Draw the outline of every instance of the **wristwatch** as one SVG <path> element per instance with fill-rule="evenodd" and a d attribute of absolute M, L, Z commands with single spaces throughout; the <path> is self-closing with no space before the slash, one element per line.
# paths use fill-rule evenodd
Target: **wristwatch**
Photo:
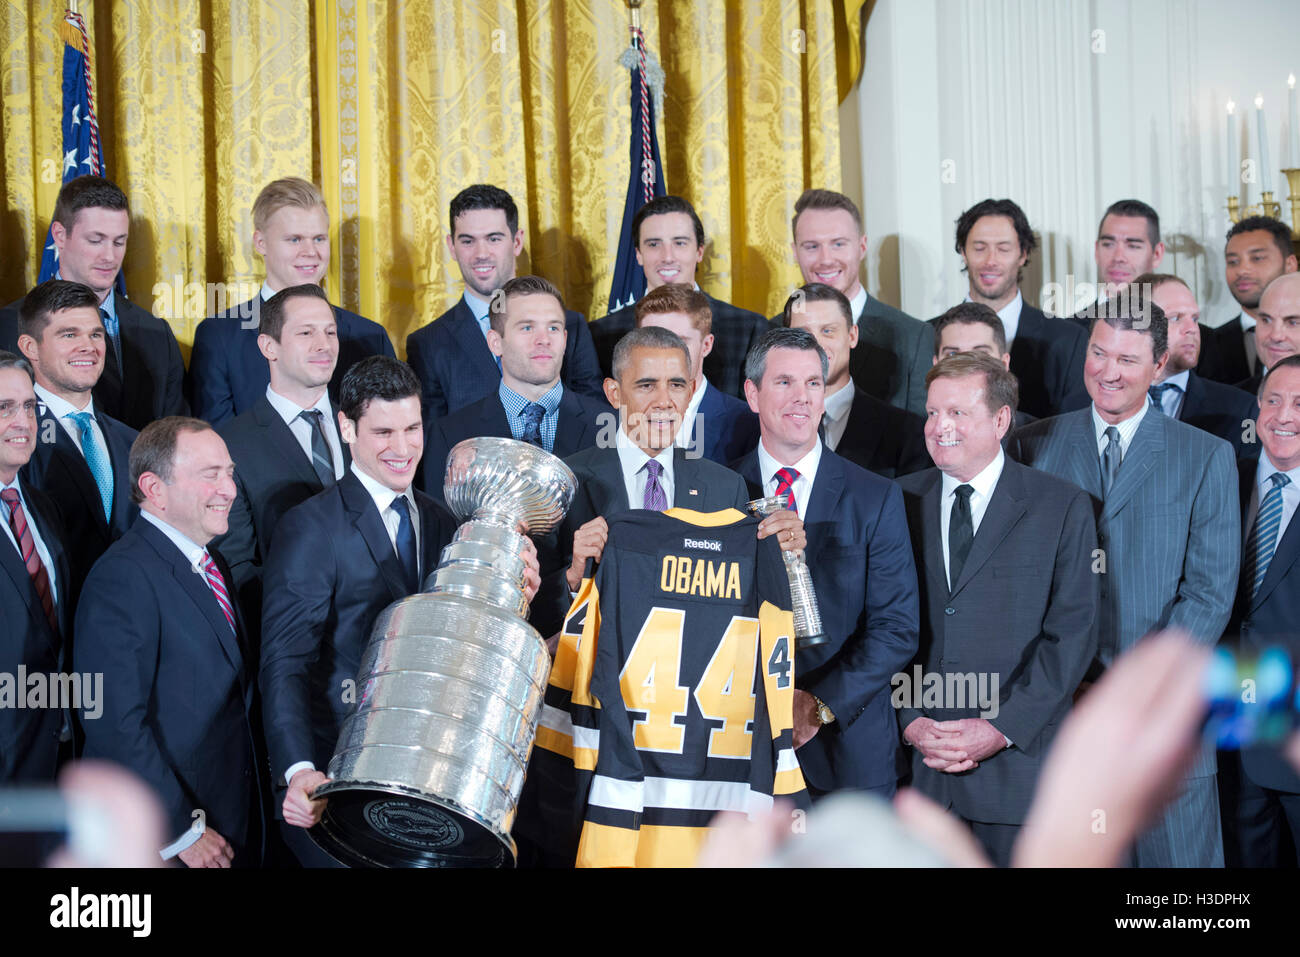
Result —
<path fill-rule="evenodd" d="M 836 720 L 835 715 L 828 705 L 827 705 L 819 698 L 813 696 L 817 706 L 817 715 L 821 725 L 828 725 Z"/>

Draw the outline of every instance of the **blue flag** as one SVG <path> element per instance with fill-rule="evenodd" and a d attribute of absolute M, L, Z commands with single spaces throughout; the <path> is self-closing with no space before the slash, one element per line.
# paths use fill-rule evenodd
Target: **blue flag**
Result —
<path fill-rule="evenodd" d="M 646 290 L 646 281 L 643 270 L 636 258 L 636 243 L 632 231 L 633 218 L 642 206 L 653 198 L 665 195 L 666 190 L 655 125 L 654 103 L 643 69 L 645 49 L 643 36 L 637 31 L 633 42 L 640 60 L 631 70 L 631 126 L 629 183 L 608 307 L 609 313 L 635 302 Z"/>
<path fill-rule="evenodd" d="M 62 78 L 62 141 L 63 145 L 62 183 L 86 174 L 105 175 L 99 131 L 93 104 L 93 84 L 90 71 L 88 39 L 82 16 L 68 11 L 60 25 L 60 34 L 64 42 Z M 51 229 L 44 247 L 38 282 L 42 282 L 54 276 L 59 266 Z M 117 289 L 125 297 L 125 282 L 120 270 L 116 280 Z"/>

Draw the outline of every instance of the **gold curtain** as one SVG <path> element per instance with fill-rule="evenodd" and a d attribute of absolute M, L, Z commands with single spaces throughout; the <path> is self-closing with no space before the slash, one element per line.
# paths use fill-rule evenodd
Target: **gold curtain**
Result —
<path fill-rule="evenodd" d="M 91 37 L 95 95 L 109 175 L 130 195 L 133 216 L 125 268 L 130 295 L 170 321 L 185 344 L 198 320 L 261 283 L 261 263 L 251 250 L 250 206 L 261 185 L 281 175 L 302 175 L 321 183 L 329 202 L 333 253 L 327 287 L 333 299 L 386 325 L 400 351 L 407 333 L 440 314 L 460 294 L 460 274 L 443 241 L 449 199 L 469 182 L 492 182 L 510 191 L 520 205 L 527 249 L 519 270 L 545 274 L 559 285 L 571 306 L 594 317 L 604 314 L 627 183 L 630 77 L 617 60 L 629 41 L 623 0 L 504 0 L 408 2 L 357 0 L 85 0 L 78 5 Z M 861 0 L 647 0 L 641 14 L 649 47 L 668 77 L 659 133 L 668 189 L 694 202 L 709 238 L 699 282 L 719 297 L 770 315 L 799 278 L 789 252 L 789 218 L 794 199 L 806 186 L 840 186 L 837 104 L 857 76 Z M 0 297 L 10 302 L 34 283 L 59 180 L 63 0 L 0 0 L 0 171 L 6 203 L 0 223 Z"/>

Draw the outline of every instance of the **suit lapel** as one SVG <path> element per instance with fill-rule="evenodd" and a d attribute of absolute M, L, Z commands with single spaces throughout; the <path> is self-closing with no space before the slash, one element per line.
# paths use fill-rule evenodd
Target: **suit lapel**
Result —
<path fill-rule="evenodd" d="M 562 391 L 558 411 L 553 452 L 557 457 L 564 458 L 582 449 L 588 426 L 585 408 L 578 400 L 572 391 L 566 387 Z M 505 421 L 504 408 L 499 402 L 495 404 L 501 409 L 501 421 L 505 423 L 506 429 L 505 435 L 510 435 L 509 423 Z"/>
<path fill-rule="evenodd" d="M 935 595 L 943 595 L 949 592 L 942 552 L 942 473 L 935 468 L 929 485 L 922 494 L 920 502 L 919 533 L 921 537 L 923 558 L 926 573 Z"/>
<path fill-rule="evenodd" d="M 34 586 L 18 551 L 6 536 L 0 543 L 0 565 L 12 580 L 16 590 L 22 596 L 30 618 L 35 622 L 52 649 L 57 653 L 58 645 L 54 635 L 50 633 L 49 625 Z M 30 497 L 24 494 L 24 511 L 30 523 L 35 523 L 47 550 L 51 552 L 51 561 L 55 561 L 54 547 L 56 543 L 48 531 L 49 526 L 37 515 L 33 514 Z M 68 585 L 67 576 L 63 575 L 56 583 L 59 597 L 57 610 L 60 624 L 66 627 L 66 617 L 61 613 L 66 601 Z"/>
<path fill-rule="evenodd" d="M 836 452 L 847 458 L 846 452 L 852 451 L 856 453 L 856 457 L 866 469 L 868 463 L 872 462 L 883 435 L 882 423 L 874 419 L 861 397 L 867 395 L 851 382 L 850 387 L 854 389 L 854 397 L 846 424 Z"/>
<path fill-rule="evenodd" d="M 499 376 L 500 372 L 495 359 L 487 345 L 486 339 L 463 294 L 457 303 L 452 318 L 456 325 L 453 331 L 452 341 L 463 351 L 468 361 L 479 368 L 482 374 Z"/>
<path fill-rule="evenodd" d="M 264 447 L 272 450 L 299 481 L 309 485 L 318 492 L 324 488 L 312 464 L 308 460 L 292 430 L 263 395 L 252 407 L 255 422 L 267 432 Z M 345 453 L 345 468 L 347 463 L 347 457 Z"/>
<path fill-rule="evenodd" d="M 972 543 L 960 576 L 952 591 L 953 595 L 962 590 L 987 561 L 1027 510 L 1022 480 L 1013 462 L 1007 460 Z"/>
<path fill-rule="evenodd" d="M 823 446 L 820 458 L 808 503 L 807 514 L 802 517 L 806 527 L 823 523 L 829 525 L 832 521 L 845 486 L 844 470 L 836 456 Z"/>
<path fill-rule="evenodd" d="M 698 511 L 708 511 L 713 510 L 708 494 L 709 490 L 699 480 L 694 460 L 687 458 L 685 450 L 679 447 L 674 447 L 674 488 L 673 503 L 674 507 L 686 508 Z"/>
<path fill-rule="evenodd" d="M 40 429 L 42 434 L 52 429 L 55 439 L 55 453 L 64 463 L 98 530 L 107 538 L 109 532 L 99 489 L 84 457 L 66 431 L 43 402 L 40 406 Z M 114 466 L 111 449 L 109 449 L 110 467 Z M 107 433 L 105 433 L 105 445 L 108 446 Z M 118 473 L 114 470 L 115 478 Z"/>
<path fill-rule="evenodd" d="M 746 454 L 739 463 L 738 472 L 746 482 L 750 499 L 757 499 L 763 496 L 762 481 L 758 462 L 757 449 L 755 448 Z"/>
<path fill-rule="evenodd" d="M 1105 500 L 1103 508 L 1103 518 L 1111 518 L 1130 500 L 1159 461 L 1163 464 L 1166 447 L 1165 429 L 1167 418 L 1153 410 L 1148 410 L 1131 441 L 1123 460 L 1114 484 Z"/>
<path fill-rule="evenodd" d="M 1076 413 L 1069 413 L 1074 416 L 1073 428 L 1066 431 L 1061 437 L 1067 446 L 1065 454 L 1069 463 L 1069 471 L 1073 482 L 1099 500 L 1102 498 L 1100 459 L 1089 407 Z"/>
<path fill-rule="evenodd" d="M 343 503 L 352 523 L 365 542 L 373 560 L 380 570 L 394 601 L 407 597 L 405 576 L 386 528 L 371 496 L 355 475 L 350 472 L 340 482 L 338 486 Z"/>
<path fill-rule="evenodd" d="M 1204 401 L 1204 386 L 1197 374 L 1193 371 L 1188 374 L 1187 386 L 1179 412 L 1178 420 L 1185 421 L 1201 412 L 1201 406 Z"/>

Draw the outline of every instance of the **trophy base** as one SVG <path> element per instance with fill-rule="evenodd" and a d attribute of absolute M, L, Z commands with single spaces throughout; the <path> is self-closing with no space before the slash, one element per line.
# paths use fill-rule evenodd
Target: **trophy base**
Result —
<path fill-rule="evenodd" d="M 824 644 L 830 641 L 829 636 L 824 633 L 804 636 L 796 636 L 795 645 L 796 649 L 800 649 L 808 647 L 812 647 Z"/>
<path fill-rule="evenodd" d="M 443 802 L 382 785 L 327 786 L 317 794 L 329 789 L 329 803 L 319 825 L 308 832 L 313 841 L 334 859 L 352 868 L 514 868 L 516 853 L 512 840 L 504 840 L 493 830 L 469 815 Z"/>

